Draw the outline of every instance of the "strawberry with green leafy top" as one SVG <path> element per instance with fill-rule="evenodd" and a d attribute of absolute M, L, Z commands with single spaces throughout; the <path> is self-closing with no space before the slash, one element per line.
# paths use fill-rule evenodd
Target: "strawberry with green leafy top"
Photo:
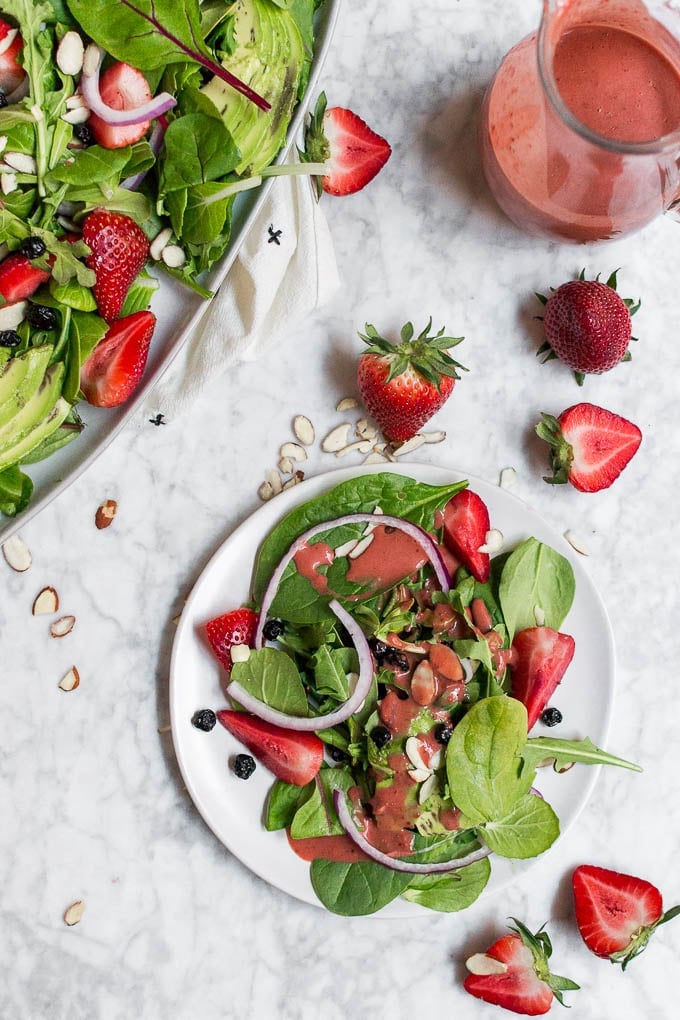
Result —
<path fill-rule="evenodd" d="M 659 926 L 680 914 L 680 906 L 673 907 L 664 913 L 661 894 L 653 884 L 643 879 L 592 865 L 582 865 L 575 869 L 572 880 L 576 918 L 580 933 L 587 947 L 598 956 L 609 959 L 613 963 L 620 963 L 624 971 L 630 961 L 644 951 L 652 935 Z"/>
<path fill-rule="evenodd" d="M 642 440 L 642 434 L 637 425 L 609 410 L 586 402 L 568 408 L 557 417 L 542 412 L 542 421 L 535 427 L 537 435 L 550 444 L 550 465 L 553 472 L 552 476 L 544 476 L 545 481 L 552 484 L 568 483 L 581 492 L 595 492 L 610 487 L 635 454 Z"/>
<path fill-rule="evenodd" d="M 305 151 L 300 153 L 303 162 L 325 163 L 328 168 L 327 175 L 315 178 L 319 198 L 323 191 L 338 196 L 355 193 L 367 185 L 383 167 L 391 155 L 391 148 L 388 142 L 374 131 L 353 111 L 340 107 L 326 108 L 326 96 L 321 92 L 305 135 Z"/>
<path fill-rule="evenodd" d="M 459 376 L 458 369 L 466 370 L 448 354 L 448 350 L 463 341 L 464 337 L 449 337 L 444 335 L 444 328 L 431 337 L 432 319 L 416 338 L 410 321 L 401 328 L 401 342 L 395 345 L 381 336 L 373 325 L 367 324 L 365 334 L 358 334 L 368 347 L 359 360 L 357 374 L 358 386 L 367 411 L 375 418 L 387 440 L 396 443 L 403 443 L 414 436 L 431 417 L 441 408 L 450 395 Z"/>
<path fill-rule="evenodd" d="M 515 925 L 510 934 L 499 939 L 483 954 L 475 954 L 465 962 L 471 972 L 464 982 L 465 990 L 475 997 L 522 1015 L 543 1015 L 549 1011 L 555 998 L 564 1006 L 562 992 L 570 990 L 578 990 L 580 986 L 569 979 L 551 974 L 548 962 L 553 950 L 548 934 L 542 929 L 533 934 L 520 922 L 513 918 Z"/>

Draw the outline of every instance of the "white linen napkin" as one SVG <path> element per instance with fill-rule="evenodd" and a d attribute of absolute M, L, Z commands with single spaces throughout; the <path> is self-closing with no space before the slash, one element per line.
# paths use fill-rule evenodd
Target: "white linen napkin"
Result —
<path fill-rule="evenodd" d="M 235 362 L 254 361 L 285 332 L 329 300 L 339 285 L 339 280 L 332 239 L 321 205 L 316 199 L 309 178 L 305 176 L 285 176 L 276 179 L 232 266 L 204 318 L 143 403 L 143 413 L 174 418 L 183 413 L 206 387 L 215 383 Z"/>

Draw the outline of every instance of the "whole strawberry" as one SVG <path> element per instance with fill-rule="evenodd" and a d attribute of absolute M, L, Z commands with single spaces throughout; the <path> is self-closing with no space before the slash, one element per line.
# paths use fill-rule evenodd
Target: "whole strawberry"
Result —
<path fill-rule="evenodd" d="M 92 252 L 86 259 L 87 266 L 95 272 L 96 279 L 93 290 L 99 314 L 106 322 L 111 322 L 119 316 L 130 287 L 143 268 L 149 256 L 149 242 L 146 235 L 134 220 L 129 216 L 98 207 L 85 218 L 83 225 L 83 239 Z"/>
<path fill-rule="evenodd" d="M 409 322 L 401 328 L 401 343 L 394 344 L 379 335 L 374 326 L 367 324 L 365 334 L 358 334 L 368 347 L 359 360 L 357 374 L 358 386 L 367 410 L 377 421 L 386 439 L 394 443 L 402 443 L 413 437 L 441 407 L 449 397 L 459 376 L 457 369 L 466 370 L 447 353 L 448 349 L 460 343 L 464 337 L 446 337 L 443 328 L 434 336 L 429 336 L 432 324 L 431 318 L 424 330 L 415 339 L 413 325 Z"/>
<path fill-rule="evenodd" d="M 630 360 L 629 344 L 632 338 L 631 316 L 638 310 L 640 303 L 621 298 L 616 289 L 616 272 L 612 273 L 606 283 L 596 280 L 586 280 L 582 271 L 579 279 L 563 284 L 546 299 L 544 295 L 536 295 L 545 305 L 544 323 L 546 340 L 537 353 L 547 355 L 546 360 L 557 357 L 574 371 L 578 384 L 582 385 L 585 374 L 600 374 L 609 370 L 624 360 Z"/>

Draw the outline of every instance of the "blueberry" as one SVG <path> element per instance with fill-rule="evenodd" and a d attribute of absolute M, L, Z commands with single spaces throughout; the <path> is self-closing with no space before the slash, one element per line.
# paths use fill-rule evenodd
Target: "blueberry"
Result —
<path fill-rule="evenodd" d="M 256 769 L 256 763 L 253 757 L 247 754 L 238 754 L 232 759 L 231 766 L 234 773 L 238 778 L 245 780 L 249 779 Z"/>
<path fill-rule="evenodd" d="M 329 757 L 333 760 L 337 762 L 341 762 L 346 760 L 346 755 L 344 751 L 337 747 L 333 745 L 326 745 L 327 750 Z"/>
<path fill-rule="evenodd" d="M 388 690 L 387 685 L 381 682 L 377 684 L 377 690 L 378 700 L 382 701 L 386 697 Z"/>
<path fill-rule="evenodd" d="M 29 259 L 37 259 L 46 253 L 46 246 L 44 242 L 40 237 L 34 236 L 30 236 L 22 241 L 20 248 L 22 254 Z"/>
<path fill-rule="evenodd" d="M 263 629 L 263 635 L 268 640 L 275 640 L 283 634 L 285 628 L 283 622 L 276 618 L 267 619 Z"/>
<path fill-rule="evenodd" d="M 447 745 L 453 733 L 453 726 L 449 723 L 440 723 L 435 729 L 435 738 L 441 745 Z"/>
<path fill-rule="evenodd" d="M 390 731 L 384 726 L 378 725 L 373 728 L 370 733 L 371 739 L 378 748 L 382 748 L 388 744 L 392 739 Z"/>
<path fill-rule="evenodd" d="M 4 330 L 0 332 L 0 346 L 5 347 L 12 348 L 17 346 L 21 343 L 21 339 L 16 330 Z"/>
<path fill-rule="evenodd" d="M 86 122 L 75 126 L 73 132 L 76 139 L 83 145 L 87 147 L 93 144 L 94 138 L 91 128 Z"/>
<path fill-rule="evenodd" d="M 0 91 L 0 109 L 5 108 L 8 104 L 7 96 L 4 92 Z"/>
<path fill-rule="evenodd" d="M 549 707 L 544 710 L 541 716 L 541 720 L 546 726 L 551 727 L 555 726 L 562 722 L 563 717 L 561 711 L 554 707 Z"/>
<path fill-rule="evenodd" d="M 402 672 L 407 672 L 409 669 L 409 663 L 406 655 L 394 648 L 388 648 L 387 652 L 384 657 L 385 666 L 386 665 Z"/>
<path fill-rule="evenodd" d="M 216 714 L 210 709 L 201 709 L 196 712 L 192 718 L 192 725 L 196 728 L 203 731 L 208 732 L 212 730 L 216 724 Z"/>
<path fill-rule="evenodd" d="M 51 308 L 44 305 L 29 303 L 26 314 L 26 318 L 29 324 L 39 329 L 48 330 L 52 330 L 56 328 L 57 322 L 57 317 L 55 311 Z"/>
<path fill-rule="evenodd" d="M 368 642 L 372 652 L 378 664 L 381 664 L 390 648 L 385 643 L 374 637 Z"/>

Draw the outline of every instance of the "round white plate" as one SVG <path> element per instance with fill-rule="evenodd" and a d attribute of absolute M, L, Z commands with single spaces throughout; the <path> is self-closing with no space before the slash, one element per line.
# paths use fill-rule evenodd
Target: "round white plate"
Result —
<path fill-rule="evenodd" d="M 228 757 L 244 749 L 219 723 L 209 734 L 192 727 L 191 718 L 198 708 L 227 706 L 220 684 L 221 669 L 208 647 L 203 625 L 213 617 L 237 607 L 248 599 L 254 559 L 260 543 L 277 522 L 296 506 L 359 474 L 386 471 L 384 466 L 339 470 L 310 479 L 265 503 L 226 540 L 206 566 L 184 608 L 175 636 L 170 673 L 170 706 L 174 746 L 185 784 L 198 810 L 220 841 L 258 876 L 305 902 L 320 906 L 309 880 L 309 865 L 293 853 L 283 832 L 266 832 L 262 823 L 262 811 L 273 777 L 261 764 L 246 783 L 229 770 Z M 602 601 L 570 545 L 538 515 L 506 490 L 473 478 L 470 486 L 487 502 L 492 526 L 501 529 L 508 549 L 531 535 L 556 549 L 570 560 L 576 576 L 576 600 L 562 628 L 576 639 L 576 652 L 566 677 L 551 701 L 563 712 L 563 724 L 549 731 L 539 722 L 531 734 L 549 733 L 574 740 L 588 735 L 599 748 L 605 746 L 614 688 L 614 648 L 611 628 Z M 540 790 L 558 814 L 562 833 L 573 823 L 590 795 L 600 768 L 578 765 L 561 776 L 546 768 L 540 774 Z M 407 475 L 429 484 L 443 484 L 465 477 L 457 472 L 424 465 L 390 465 L 388 471 Z M 492 858 L 492 874 L 484 894 L 500 889 L 533 863 Z M 427 909 L 398 899 L 379 912 L 380 917 L 427 916 Z"/>

